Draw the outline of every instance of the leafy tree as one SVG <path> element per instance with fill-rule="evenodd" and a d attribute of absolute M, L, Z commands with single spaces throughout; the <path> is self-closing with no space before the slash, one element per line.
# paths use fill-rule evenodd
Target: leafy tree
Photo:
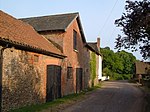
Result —
<path fill-rule="evenodd" d="M 106 48 L 101 48 L 101 50 L 100 50 L 103 56 L 103 75 L 110 76 L 111 78 L 118 79 L 129 79 L 133 73 L 134 68 L 134 64 L 136 60 L 135 55 L 134 57 L 132 53 L 129 53 L 125 51 L 116 52 L 116 53 L 109 49 L 111 48 L 107 47 L 104 47 Z"/>
<path fill-rule="evenodd" d="M 121 51 L 116 53 L 117 55 L 120 59 L 122 63 L 122 64 L 124 67 L 122 71 L 123 74 L 133 74 L 134 72 L 134 64 L 136 60 L 135 55 L 134 57 L 132 53 L 129 53 L 123 50 L 124 51 Z"/>
<path fill-rule="evenodd" d="M 150 58 L 150 0 L 135 1 L 127 0 L 126 3 L 125 7 L 126 13 L 123 13 L 123 14 L 119 20 L 118 18 L 115 22 L 115 23 L 117 27 L 121 27 L 121 30 L 123 34 L 122 36 L 120 35 L 119 34 L 116 40 L 116 46 L 115 46 L 119 51 L 121 48 L 130 49 L 133 51 L 137 51 L 137 45 L 140 50 L 140 54 L 141 53 L 143 58 L 146 59 Z"/>
<path fill-rule="evenodd" d="M 103 54 L 103 68 L 107 67 L 108 69 L 112 69 L 114 65 L 114 61 L 113 61 L 115 57 L 114 56 L 114 52 L 112 50 L 111 51 L 109 47 L 104 47 L 106 48 L 101 49 L 101 53 Z M 107 57 L 107 58 L 106 59 L 106 57 Z"/>
<path fill-rule="evenodd" d="M 110 71 L 107 67 L 103 69 L 103 75 L 106 76 L 111 76 L 112 78 L 112 74 L 111 69 Z"/>
<path fill-rule="evenodd" d="M 123 66 L 121 62 L 121 60 L 112 50 L 111 51 L 109 47 L 104 47 L 106 48 L 102 48 L 101 51 L 101 52 L 103 56 L 103 68 L 107 68 L 106 67 L 112 71 L 115 72 L 119 72 L 120 74 L 123 69 Z"/>

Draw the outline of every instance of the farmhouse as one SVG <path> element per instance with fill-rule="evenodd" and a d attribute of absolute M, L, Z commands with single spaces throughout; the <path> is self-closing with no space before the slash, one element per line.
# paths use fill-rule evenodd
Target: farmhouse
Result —
<path fill-rule="evenodd" d="M 98 84 L 98 79 L 100 79 L 101 75 L 102 58 L 99 50 L 100 46 L 100 38 L 97 39 L 97 42 L 93 43 L 87 43 L 85 37 L 80 18 L 79 13 L 74 13 L 53 15 L 27 18 L 17 19 L 1 11 L 0 12 L 0 75 L 0 92 L 1 94 L 0 99 L 3 112 L 4 111 L 29 105 L 48 102 L 66 95 L 74 93 L 78 93 L 85 89 Z"/>
<path fill-rule="evenodd" d="M 90 64 L 89 59 L 90 61 L 90 56 L 88 48 L 85 46 L 87 45 L 85 37 L 81 23 L 79 15 L 79 13 L 71 13 L 67 14 L 63 14 L 53 15 L 38 17 L 25 18 L 21 19 L 22 21 L 26 22 L 34 27 L 35 30 L 41 35 L 45 37 L 51 42 L 55 45 L 61 50 L 63 54 L 67 56 L 67 58 L 65 58 L 65 65 L 63 65 L 64 70 L 62 71 L 67 72 L 67 78 L 64 74 L 62 82 L 63 81 L 62 85 L 63 89 L 63 95 L 71 94 L 72 93 L 79 92 L 85 88 L 87 88 L 89 87 L 90 75 Z M 64 69 L 68 68 L 67 69 L 67 70 Z"/>

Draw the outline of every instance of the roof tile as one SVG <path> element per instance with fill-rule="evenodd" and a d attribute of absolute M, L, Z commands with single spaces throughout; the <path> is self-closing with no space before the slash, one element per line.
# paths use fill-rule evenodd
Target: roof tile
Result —
<path fill-rule="evenodd" d="M 94 43 L 90 43 L 90 41 L 87 45 L 89 46 L 91 50 L 93 50 L 96 54 L 100 55 L 99 48 L 97 47 L 97 43 L 96 42 Z"/>
<path fill-rule="evenodd" d="M 29 24 L 34 27 L 36 31 L 47 31 L 60 30 L 65 31 L 66 29 L 73 20 L 77 17 L 78 17 L 78 13 L 71 13 L 67 14 L 61 14 L 55 15 L 43 16 L 39 17 L 23 18 L 19 20 L 21 20 L 28 23 Z"/>
<path fill-rule="evenodd" d="M 22 45 L 31 46 L 36 49 L 40 49 L 44 51 L 46 51 L 50 53 L 61 55 L 63 56 L 63 55 L 60 50 L 59 50 L 51 43 L 44 37 L 38 34 L 33 28 L 33 27 L 28 24 L 23 22 L 20 20 L 18 20 L 7 14 L 2 11 L 0 11 L 0 38 L 2 38 L 6 40 L 7 38 L 7 40 L 22 44 Z"/>

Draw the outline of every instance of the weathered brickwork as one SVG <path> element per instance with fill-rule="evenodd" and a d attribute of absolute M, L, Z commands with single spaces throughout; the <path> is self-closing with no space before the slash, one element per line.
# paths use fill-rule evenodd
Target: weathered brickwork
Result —
<path fill-rule="evenodd" d="M 55 69 L 48 69 L 48 65 L 58 65 L 60 69 L 59 70 L 59 76 L 61 75 L 61 87 L 60 93 L 61 93 L 60 97 L 70 94 L 82 91 L 82 90 L 92 86 L 91 74 L 90 67 L 90 55 L 92 51 L 85 47 L 86 43 L 82 34 L 83 32 L 80 25 L 78 17 L 72 21 L 69 25 L 65 31 L 45 31 L 37 32 L 44 37 L 42 38 L 47 38 L 50 42 L 50 43 L 46 40 L 47 44 L 51 44 L 50 48 L 58 48 L 56 49 L 48 49 L 48 51 L 53 52 L 57 50 L 61 52 L 55 52 L 62 54 L 66 56 L 66 58 L 61 59 L 45 55 L 27 51 L 20 50 L 13 48 L 6 48 L 3 53 L 3 67 L 1 67 L 2 73 L 2 111 L 6 112 L 10 110 L 10 109 L 14 109 L 29 105 L 43 103 L 47 101 L 47 96 L 50 95 L 52 96 L 48 89 L 57 87 L 55 81 L 48 79 L 57 79 L 48 77 L 52 75 L 57 76 Z M 96 77 L 94 81 L 95 86 L 98 82 L 98 62 L 96 66 Z M 74 30 L 77 35 L 76 37 L 77 41 L 76 43 L 77 45 L 75 50 L 74 48 Z M 98 55 L 96 55 L 96 60 L 98 61 Z M 51 80 L 53 84 L 48 84 Z M 50 87 L 51 85 L 54 86 L 56 87 Z M 43 43 L 39 44 L 43 46 Z M 51 74 L 47 77 L 47 74 Z M 2 48 L 0 45 L 0 49 Z M 33 40 L 28 40 L 31 41 Z M 54 91 L 56 90 L 51 90 Z M 60 72 L 61 69 L 61 73 Z"/>
<path fill-rule="evenodd" d="M 83 57 L 84 67 L 84 84 L 83 85 L 85 89 L 91 87 L 89 81 L 90 83 L 90 73 L 91 75 L 90 68 L 90 52 L 88 48 L 84 48 L 84 52 L 82 53 L 84 53 Z"/>
<path fill-rule="evenodd" d="M 48 39 L 52 40 L 52 41 L 57 43 L 59 46 L 63 47 L 63 41 L 64 33 L 55 31 L 56 32 L 50 32 L 46 31 L 48 32 L 40 32 L 38 33 L 42 35 Z"/>
<path fill-rule="evenodd" d="M 90 58 L 90 54 L 88 49 L 85 47 L 85 43 L 83 43 L 83 42 L 79 28 L 79 26 L 77 20 L 75 19 L 72 23 L 66 30 L 66 32 L 52 32 L 54 31 L 48 32 L 40 32 L 40 34 L 53 41 L 60 45 L 63 49 L 63 55 L 64 53 L 67 57 L 64 62 L 65 63 L 62 67 L 65 69 L 62 69 L 62 87 L 63 95 L 71 94 L 76 92 L 76 68 L 81 68 L 83 69 L 82 82 L 82 89 L 87 88 L 89 87 L 90 73 L 90 69 L 89 71 L 90 66 L 89 62 Z M 73 48 L 73 31 L 74 29 L 77 33 L 77 49 L 76 52 Z M 66 76 L 67 72 L 66 70 L 68 66 L 73 68 L 73 78 L 68 80 Z"/>
<path fill-rule="evenodd" d="M 6 48 L 3 54 L 4 59 L 3 60 L 3 74 L 2 79 L 3 77 L 2 83 L 3 87 L 2 88 L 2 107 L 3 111 L 7 111 L 11 109 L 17 108 L 28 105 L 42 103 L 46 101 L 46 85 L 47 69 L 47 65 L 53 64 L 58 65 L 60 65 L 62 61 L 63 60 L 55 58 L 48 56 L 46 56 L 41 54 L 33 53 L 25 51 L 18 50 L 14 49 Z"/>

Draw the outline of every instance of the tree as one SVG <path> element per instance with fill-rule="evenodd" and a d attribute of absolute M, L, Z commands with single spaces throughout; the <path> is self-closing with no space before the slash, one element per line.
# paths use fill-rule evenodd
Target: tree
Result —
<path fill-rule="evenodd" d="M 100 50 L 103 56 L 103 75 L 109 76 L 114 79 L 128 79 L 132 76 L 130 75 L 133 74 L 134 70 L 133 72 L 134 68 L 134 64 L 136 60 L 135 55 L 134 57 L 132 53 L 129 53 L 125 51 L 116 52 L 116 53 L 112 51 L 109 47 L 104 47 L 106 48 L 101 48 Z"/>
<path fill-rule="evenodd" d="M 115 48 L 119 50 L 122 48 L 129 49 L 130 49 L 133 51 L 137 51 L 137 46 L 143 58 L 146 59 L 150 58 L 150 0 L 137 1 L 133 1 L 127 0 L 126 3 L 125 7 L 126 13 L 123 13 L 122 17 L 121 18 L 116 20 L 115 23 L 117 27 L 121 27 L 121 30 L 123 34 L 122 37 L 120 34 L 116 39 L 116 44 Z"/>
<path fill-rule="evenodd" d="M 123 74 L 133 74 L 134 72 L 134 65 L 136 61 L 136 57 L 132 55 L 134 54 L 130 53 L 129 53 L 123 50 L 123 51 L 118 52 L 116 53 L 117 55 L 120 59 L 124 67 L 122 71 Z"/>
<path fill-rule="evenodd" d="M 122 71 L 124 68 L 123 64 L 122 63 L 120 58 L 111 50 L 110 49 L 109 47 L 104 47 L 106 48 L 101 48 L 101 50 L 100 50 L 103 56 L 103 63 L 102 61 L 103 65 L 103 69 L 106 68 L 110 69 L 113 73 L 114 72 L 122 73 Z"/>

